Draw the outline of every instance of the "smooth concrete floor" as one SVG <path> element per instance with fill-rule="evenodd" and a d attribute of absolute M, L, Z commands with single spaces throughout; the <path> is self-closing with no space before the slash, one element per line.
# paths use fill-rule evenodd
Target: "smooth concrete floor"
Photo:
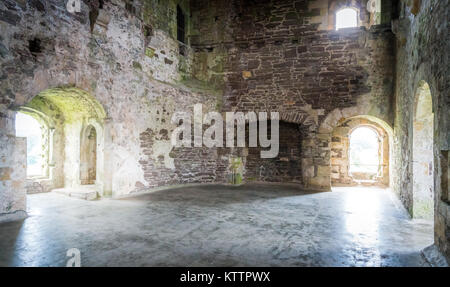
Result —
<path fill-rule="evenodd" d="M 81 251 L 81 266 L 427 266 L 419 251 L 433 243 L 433 228 L 430 222 L 411 220 L 397 198 L 388 190 L 372 188 L 334 188 L 333 192 L 309 193 L 292 186 L 268 185 L 249 185 L 237 187 L 216 186 L 187 187 L 156 192 L 132 198 L 118 200 L 106 199 L 95 201 L 85 201 L 54 193 L 28 195 L 29 217 L 23 221 L 0 224 L 0 266 L 65 266 L 68 259 L 66 255 L 68 249 L 77 248 Z"/>

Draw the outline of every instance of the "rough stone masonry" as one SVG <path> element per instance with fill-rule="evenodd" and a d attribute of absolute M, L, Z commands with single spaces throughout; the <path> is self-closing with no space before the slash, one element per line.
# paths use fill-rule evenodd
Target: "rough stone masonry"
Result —
<path fill-rule="evenodd" d="M 359 123 L 383 130 L 386 166 L 382 168 L 383 176 L 375 183 L 389 186 L 412 215 L 414 208 L 413 139 L 417 89 L 425 82 L 430 86 L 434 119 L 432 144 L 433 158 L 431 166 L 434 188 L 435 245 L 450 259 L 450 215 L 448 183 L 449 117 L 450 100 L 448 51 L 450 43 L 448 29 L 449 1 L 427 0 L 370 1 L 364 0 L 212 0 L 82 0 L 79 12 L 72 13 L 67 10 L 65 0 L 2 0 L 0 7 L 0 216 L 8 220 L 23 216 L 26 209 L 26 192 L 44 192 L 59 188 L 78 188 L 83 185 L 80 177 L 84 164 L 91 167 L 93 188 L 99 197 L 118 197 L 174 185 L 214 183 L 239 184 L 253 181 L 272 182 L 292 182 L 312 190 L 330 190 L 332 183 L 352 183 L 345 167 L 347 163 L 333 164 L 332 137 L 344 123 Z M 191 110 L 200 102 L 205 112 L 252 111 L 278 111 L 280 115 L 280 152 L 276 159 L 260 159 L 258 148 L 171 148 L 170 135 L 177 126 L 170 121 L 174 112 Z M 26 178 L 26 140 L 15 136 L 15 115 L 18 111 L 29 114 L 40 122 L 52 149 L 45 151 L 45 177 Z M 349 6 L 357 12 L 358 27 L 335 30 L 336 11 Z M 79 161 L 88 137 L 93 128 L 95 133 L 97 149 L 95 164 Z M 373 1 L 378 10 L 368 8 Z"/>

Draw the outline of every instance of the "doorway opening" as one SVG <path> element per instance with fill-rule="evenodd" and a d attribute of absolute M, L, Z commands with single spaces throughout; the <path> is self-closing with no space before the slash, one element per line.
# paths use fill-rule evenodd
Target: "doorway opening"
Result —
<path fill-rule="evenodd" d="M 434 217 L 434 159 L 433 145 L 434 125 L 434 116 L 432 106 L 432 100 L 430 87 L 427 83 L 422 81 L 419 85 L 416 93 L 413 122 L 413 217 L 432 220 Z"/>

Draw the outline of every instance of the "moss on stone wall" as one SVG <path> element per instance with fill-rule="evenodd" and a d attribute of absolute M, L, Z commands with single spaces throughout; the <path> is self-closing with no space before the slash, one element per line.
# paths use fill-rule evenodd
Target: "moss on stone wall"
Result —
<path fill-rule="evenodd" d="M 242 158 L 240 157 L 234 157 L 230 158 L 230 168 L 231 174 L 230 183 L 235 185 L 242 184 L 243 180 L 243 171 L 244 167 Z"/>
<path fill-rule="evenodd" d="M 155 29 L 159 29 L 164 31 L 170 35 L 173 39 L 177 39 L 177 24 L 176 20 L 177 6 L 178 4 L 186 15 L 190 15 L 190 11 L 189 0 L 168 0 L 164 1 L 156 0 L 144 0 L 143 5 L 142 18 L 145 24 L 150 25 Z M 189 28 L 189 23 L 187 23 L 186 27 Z M 190 19 L 187 16 L 186 19 Z"/>
<path fill-rule="evenodd" d="M 59 88 L 49 89 L 42 92 L 30 101 L 27 105 L 39 111 L 48 109 L 49 103 L 57 108 L 63 116 L 66 124 L 82 118 L 89 118 L 104 119 L 106 116 L 104 109 L 98 101 L 88 93 L 79 89 L 71 87 L 67 87 L 65 88 Z"/>

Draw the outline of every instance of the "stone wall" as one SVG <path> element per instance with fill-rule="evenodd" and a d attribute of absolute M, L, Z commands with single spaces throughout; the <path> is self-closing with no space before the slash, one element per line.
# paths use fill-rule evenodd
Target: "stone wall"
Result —
<path fill-rule="evenodd" d="M 139 135 L 142 152 L 142 156 L 140 162 L 144 172 L 144 178 L 148 184 L 138 186 L 141 188 L 180 184 L 195 183 L 206 183 L 215 182 L 218 178 L 216 169 L 219 156 L 216 148 L 198 147 L 171 147 L 171 135 L 175 125 L 169 120 L 176 111 L 185 111 L 193 113 L 190 103 L 203 103 L 203 113 L 207 113 L 214 105 L 204 97 L 179 91 L 177 98 L 161 97 L 156 100 L 151 107 L 153 121 L 151 125 Z M 185 98 L 186 102 L 184 103 L 179 100 Z"/>
<path fill-rule="evenodd" d="M 338 31 L 321 27 L 328 15 L 327 1 L 278 1 L 245 1 L 198 1 L 205 5 L 196 4 L 193 16 L 193 30 L 192 45 L 197 54 L 194 60 L 196 66 L 205 67 L 193 74 L 196 78 L 214 83 L 220 83 L 224 87 L 223 110 L 258 111 L 279 111 L 281 120 L 299 125 L 304 135 L 302 145 L 302 174 L 304 185 L 312 187 L 330 189 L 330 153 L 331 131 L 339 119 L 344 116 L 369 115 L 377 117 L 390 125 L 393 123 L 392 102 L 393 98 L 394 52 L 393 37 L 389 26 L 372 26 L 368 31 L 365 27 L 345 29 Z M 205 30 L 212 25 L 221 29 L 219 33 L 212 33 Z M 359 8 L 364 7 L 364 3 L 357 2 Z M 224 59 L 216 63 L 210 59 Z M 222 76 L 223 83 L 219 80 Z"/>
<path fill-rule="evenodd" d="M 202 151 L 201 156 L 192 150 L 175 151 L 172 160 L 179 173 L 183 173 L 183 178 L 176 177 L 169 181 L 165 176 L 149 176 L 148 166 L 160 166 L 161 158 L 170 158 L 166 138 L 156 136 L 170 134 L 176 126 L 170 122 L 172 114 L 164 111 L 188 111 L 195 103 L 203 103 L 206 110 L 214 110 L 217 106 L 219 92 L 189 80 L 193 57 L 192 50 L 176 41 L 176 7 L 178 3 L 189 16 L 189 6 L 187 1 L 122 1 L 118 0 L 104 1 L 82 1 L 80 13 L 68 13 L 64 0 L 40 1 L 17 1 L 7 0 L 0 3 L 0 107 L 2 138 L 0 144 L 12 152 L 4 155 L 9 158 L 3 162 L 2 173 L 2 203 L 0 214 L 24 210 L 25 174 L 20 172 L 25 161 L 17 160 L 8 155 L 21 146 L 14 139 L 14 111 L 28 105 L 32 99 L 56 88 L 80 90 L 93 97 L 104 110 L 104 139 L 102 167 L 103 180 L 102 187 L 104 194 L 119 196 L 149 187 L 211 179 L 216 180 L 215 164 L 204 164 L 203 158 L 210 158 L 211 163 L 218 156 L 216 151 Z M 78 174 L 67 163 L 71 154 L 64 146 L 66 142 L 58 144 L 65 154 L 65 167 L 58 165 L 54 179 L 61 178 L 56 175 L 64 169 L 64 176 L 73 171 L 74 179 Z M 6 174 L 8 170 L 18 176 L 11 180 Z M 57 185 L 66 185 L 68 177 L 64 177 Z M 30 189 L 41 190 L 34 184 L 28 184 Z M 172 165 L 165 166 L 173 174 L 175 169 Z M 68 126 L 64 120 L 63 132 L 68 132 Z M 78 159 L 72 158 L 70 162 L 76 165 Z M 91 118 L 87 115 L 84 120 L 88 123 Z M 154 138 L 144 137 L 151 132 Z M 180 47 L 184 47 L 183 55 L 180 54 Z M 198 176 L 202 172 L 208 175 Z M 189 34 L 189 22 L 187 28 Z"/>
<path fill-rule="evenodd" d="M 26 216 L 26 191 L 25 187 L 26 167 L 26 138 L 19 138 L 15 137 L 15 130 L 3 128 L 0 131 L 0 141 L 2 145 L 0 152 L 0 222 L 20 219 Z M 2 127 L 10 125 L 12 114 L 11 112 L 1 115 L 0 122 Z"/>
<path fill-rule="evenodd" d="M 0 214 L 10 214 L 25 209 L 25 191 L 24 142 L 14 136 L 14 111 L 29 104 L 34 97 L 54 88 L 76 88 L 92 96 L 105 110 L 104 127 L 103 191 L 118 196 L 157 186 L 196 182 L 236 182 L 236 175 L 244 175 L 244 181 L 258 176 L 260 166 L 274 167 L 282 171 L 280 175 L 263 180 L 287 180 L 300 181 L 307 187 L 330 189 L 332 131 L 342 120 L 362 115 L 383 127 L 394 127 L 393 171 L 391 178 L 393 188 L 409 211 L 413 208 L 412 136 L 415 95 L 419 82 L 426 81 L 431 89 L 434 117 L 434 132 L 435 242 L 440 249 L 450 258 L 450 211 L 443 165 L 450 145 L 449 124 L 449 69 L 447 52 L 450 44 L 448 32 L 449 1 L 427 0 L 407 0 L 399 2 L 399 18 L 390 26 L 390 16 L 396 9 L 382 0 L 380 21 L 364 10 L 367 1 L 286 0 L 232 1 L 223 0 L 171 1 L 83 1 L 80 13 L 72 14 L 67 11 L 64 0 L 5 0 L 0 3 L 0 144 L 2 148 L 0 171 Z M 204 111 L 279 111 L 282 122 L 293 124 L 283 128 L 281 138 L 286 144 L 277 159 L 264 161 L 254 158 L 254 150 L 219 148 L 171 149 L 167 139 L 176 125 L 169 120 L 175 111 L 189 111 L 195 103 L 204 103 Z M 349 2 L 359 9 L 360 27 L 334 31 L 332 12 Z M 188 14 L 187 38 L 193 49 L 176 41 L 176 8 L 178 4 Z M 377 20 L 388 25 L 373 25 Z M 301 146 L 297 146 L 296 139 L 301 139 Z"/>
<path fill-rule="evenodd" d="M 449 115 L 450 97 L 448 52 L 450 48 L 450 42 L 448 30 L 449 8 L 449 1 L 427 0 L 420 1 L 400 1 L 400 18 L 392 24 L 396 34 L 397 58 L 395 118 L 395 161 L 396 171 L 394 185 L 394 189 L 411 214 L 413 214 L 413 133 L 414 111 L 416 92 L 423 80 L 430 86 L 434 117 L 433 147 L 435 214 L 435 243 L 446 256 L 450 259 L 450 207 L 442 195 L 449 191 L 442 190 L 441 181 L 441 175 L 443 171 L 441 155 L 448 151 L 450 143 L 449 126 L 450 113 Z"/>

